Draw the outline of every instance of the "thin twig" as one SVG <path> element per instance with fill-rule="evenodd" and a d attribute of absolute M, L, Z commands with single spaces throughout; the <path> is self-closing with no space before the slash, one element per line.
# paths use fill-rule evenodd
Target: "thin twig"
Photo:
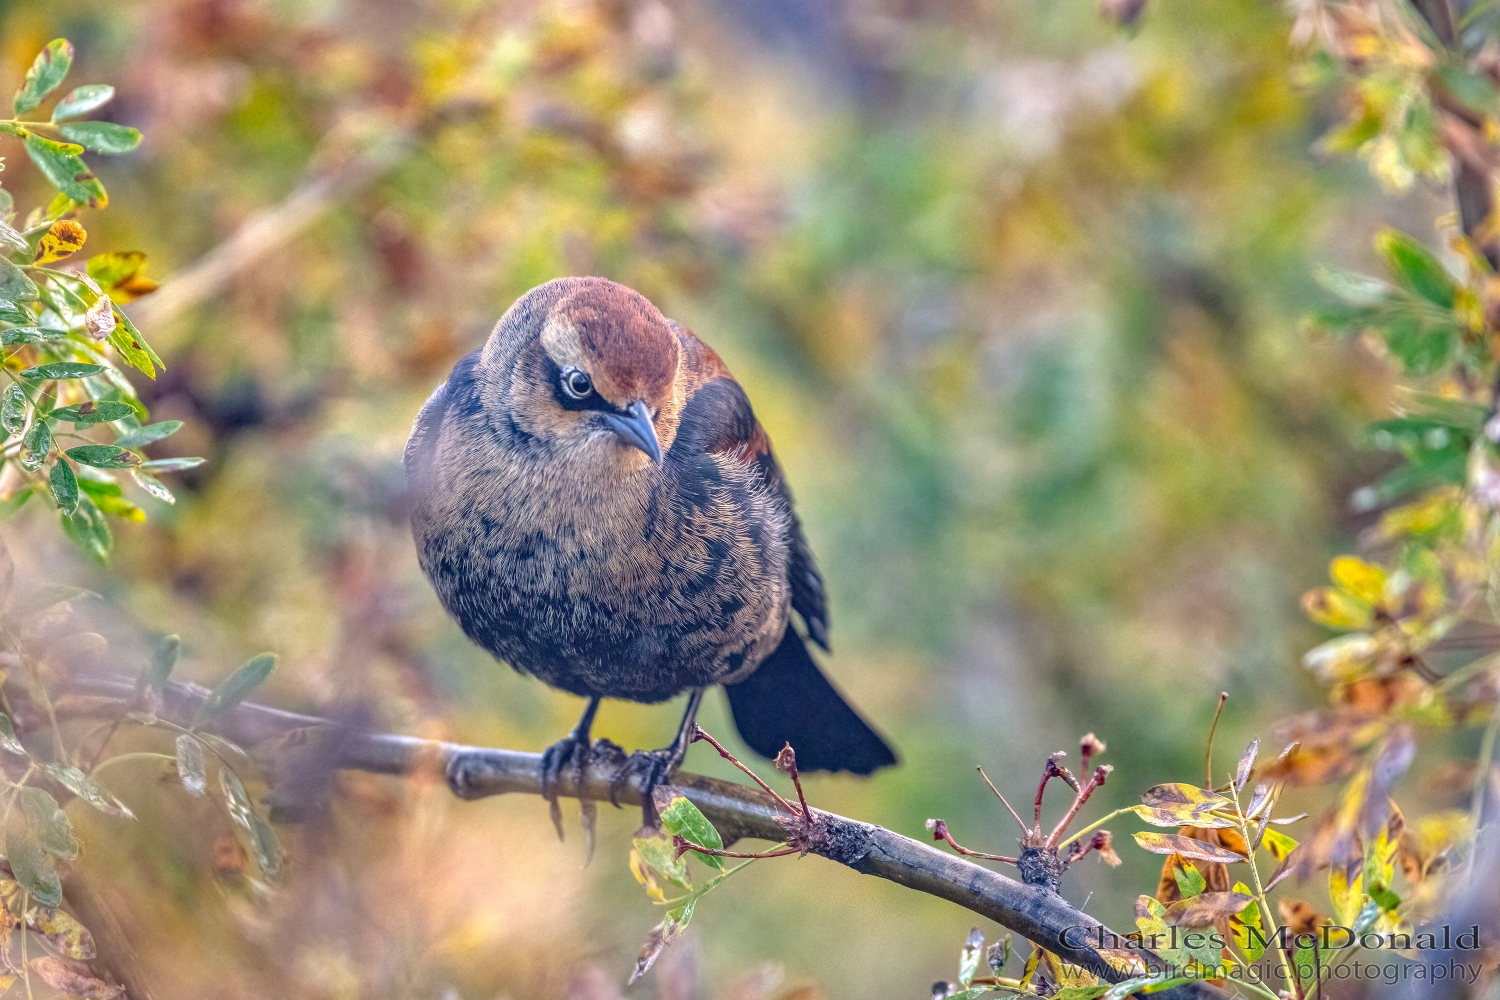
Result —
<path fill-rule="evenodd" d="M 705 741 L 715 748 L 721 756 L 751 778 L 781 806 L 788 814 L 798 815 L 797 810 L 754 772 L 744 764 L 713 737 L 695 723 L 693 736 L 689 742 Z"/>
<path fill-rule="evenodd" d="M 998 855 L 972 850 L 964 847 L 957 842 L 950 833 L 945 820 L 939 819 L 929 819 L 927 825 L 932 832 L 935 840 L 940 839 L 946 842 L 953 850 L 961 855 L 999 861 L 1014 864 L 1018 863 L 1019 858 L 1015 857 Z"/>
<path fill-rule="evenodd" d="M 1096 788 L 1103 785 L 1108 775 L 1114 768 L 1110 765 L 1100 765 L 1094 772 L 1089 781 L 1077 794 L 1073 804 L 1054 828 L 1044 845 L 1049 849 L 1056 849 L 1058 839 L 1065 833 L 1068 826 Z"/>
<path fill-rule="evenodd" d="M 1022 831 L 1023 835 L 1029 832 L 1024 822 L 996 786 L 987 776 L 981 765 L 977 769 L 983 779 L 1003 804 L 1013 817 Z"/>
<path fill-rule="evenodd" d="M 674 835 L 674 845 L 679 857 L 689 851 L 712 856 L 739 859 L 760 859 L 786 856 L 802 853 L 800 848 L 792 847 L 764 852 L 736 852 L 707 847 L 693 842 L 680 835 Z"/>
<path fill-rule="evenodd" d="M 1227 692 L 1221 692 L 1216 710 L 1208 736 L 1205 760 L 1206 785 L 1211 787 L 1213 783 L 1212 770 L 1212 755 L 1216 730 L 1220 720 L 1224 706 L 1229 696 Z"/>

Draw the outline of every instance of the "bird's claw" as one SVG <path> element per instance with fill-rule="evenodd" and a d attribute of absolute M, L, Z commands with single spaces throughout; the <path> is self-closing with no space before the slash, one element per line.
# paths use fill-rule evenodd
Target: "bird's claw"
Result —
<path fill-rule="evenodd" d="M 642 800 L 643 826 L 653 828 L 658 824 L 653 792 L 668 782 L 681 764 L 685 755 L 682 750 L 675 747 L 649 751 L 635 751 L 616 771 L 610 782 L 610 802 L 619 808 L 618 794 L 630 781 L 632 777 L 639 776 Z"/>
<path fill-rule="evenodd" d="M 549 802 L 549 812 L 560 841 L 564 839 L 558 787 L 564 768 L 571 766 L 575 789 L 582 783 L 584 773 L 592 757 L 591 750 L 586 736 L 581 737 L 576 733 L 571 733 L 543 751 L 540 767 L 541 794 Z"/>

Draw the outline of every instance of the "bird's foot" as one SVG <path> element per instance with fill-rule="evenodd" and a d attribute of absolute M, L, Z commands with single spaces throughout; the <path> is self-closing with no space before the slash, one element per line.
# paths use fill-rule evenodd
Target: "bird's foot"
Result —
<path fill-rule="evenodd" d="M 543 751 L 540 768 L 542 796 L 548 801 L 550 816 L 561 841 L 564 837 L 558 785 L 565 771 L 570 773 L 575 793 L 580 792 L 589 766 L 597 761 L 618 760 L 624 757 L 623 750 L 611 741 L 602 737 L 591 745 L 585 736 L 575 731 Z M 585 834 L 588 859 L 593 855 L 597 811 L 595 802 L 580 795 L 580 821 Z"/>
<path fill-rule="evenodd" d="M 668 783 L 682 763 L 685 756 L 685 748 L 674 745 L 663 749 L 647 751 L 635 751 L 616 772 L 610 783 L 610 799 L 612 804 L 619 806 L 618 794 L 630 781 L 632 777 L 639 777 L 642 802 L 643 827 L 654 829 L 658 824 L 658 817 L 653 794 L 657 788 Z"/>

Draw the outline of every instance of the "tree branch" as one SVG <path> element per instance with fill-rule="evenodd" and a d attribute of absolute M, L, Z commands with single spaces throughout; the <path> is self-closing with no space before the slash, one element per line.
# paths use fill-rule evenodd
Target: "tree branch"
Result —
<path fill-rule="evenodd" d="M 1459 208 L 1462 229 L 1493 267 L 1500 267 L 1500 245 L 1492 221 L 1496 208 L 1495 183 L 1492 171 L 1455 151 L 1452 156 L 1455 198 Z M 1412 5 L 1430 28 L 1439 44 L 1447 49 L 1454 49 L 1458 41 L 1456 22 L 1450 0 L 1411 0 Z M 1468 121 L 1471 125 L 1482 127 L 1482 120 L 1476 121 L 1473 113 L 1456 101 L 1439 84 L 1434 87 L 1434 98 L 1442 109 Z"/>
<path fill-rule="evenodd" d="M 1115 943 L 1108 928 L 1072 906 L 1054 891 L 1027 885 L 878 826 L 813 809 L 830 834 L 814 853 L 857 871 L 953 902 L 1000 924 L 1112 983 L 1129 977 L 1107 963 L 1092 946 L 1072 943 L 1087 938 Z M 440 768 L 454 794 L 468 800 L 506 793 L 541 794 L 540 754 L 470 746 L 397 735 L 353 732 L 329 720 L 245 703 L 215 720 L 209 729 L 247 748 L 300 730 L 322 730 L 335 736 L 321 743 L 325 767 L 395 775 Z M 672 783 L 712 821 L 728 844 L 745 837 L 780 842 L 786 834 L 776 817 L 785 815 L 768 795 L 747 786 L 680 772 Z M 80 677 L 55 704 L 59 716 L 107 717 L 124 713 L 133 699 L 134 681 L 111 677 Z M 578 782 L 567 768 L 558 783 L 559 795 L 607 802 L 620 764 L 605 762 L 592 764 Z M 209 691 L 192 684 L 171 684 L 163 693 L 160 718 L 187 725 Z M 1217 1000 L 1229 994 L 1201 981 L 1162 992 L 1170 1000 Z M 1129 952 L 1152 968 L 1162 968 L 1163 960 L 1116 935 L 1119 951 Z M 618 797 L 623 804 L 641 804 L 639 777 L 632 775 Z M 1069 928 L 1081 928 L 1065 940 Z"/>

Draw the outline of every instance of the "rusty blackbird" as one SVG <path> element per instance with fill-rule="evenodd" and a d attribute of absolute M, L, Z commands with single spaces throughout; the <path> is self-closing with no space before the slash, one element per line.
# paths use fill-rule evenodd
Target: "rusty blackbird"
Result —
<path fill-rule="evenodd" d="M 471 640 L 517 670 L 589 700 L 576 729 L 543 754 L 543 788 L 556 807 L 556 782 L 564 766 L 584 767 L 592 754 L 589 729 L 603 697 L 655 703 L 688 691 L 687 709 L 673 743 L 661 750 L 633 754 L 624 773 L 639 772 L 648 793 L 681 763 L 705 688 L 723 684 L 739 734 L 756 753 L 773 758 L 786 741 L 794 745 L 801 769 L 868 773 L 896 761 L 893 752 L 820 672 L 805 643 L 827 648 L 827 618 L 822 581 L 792 505 L 791 494 L 744 391 L 714 351 L 637 292 L 603 278 L 562 278 L 533 289 L 511 305 L 483 347 L 460 360 L 421 410 L 404 455 L 419 562 L 445 607 Z"/>

